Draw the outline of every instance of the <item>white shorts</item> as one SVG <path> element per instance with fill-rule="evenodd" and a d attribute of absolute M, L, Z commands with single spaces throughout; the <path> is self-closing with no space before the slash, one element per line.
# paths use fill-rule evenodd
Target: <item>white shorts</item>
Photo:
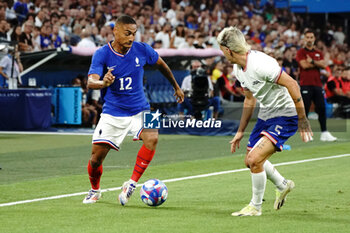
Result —
<path fill-rule="evenodd" d="M 112 116 L 108 114 L 101 114 L 101 117 L 94 131 L 92 143 L 97 144 L 102 143 L 110 145 L 114 150 L 119 150 L 120 146 L 125 138 L 129 132 L 134 136 L 134 141 L 139 140 L 140 135 L 143 129 L 142 117 L 143 111 L 133 116 L 125 117 L 118 117 Z"/>

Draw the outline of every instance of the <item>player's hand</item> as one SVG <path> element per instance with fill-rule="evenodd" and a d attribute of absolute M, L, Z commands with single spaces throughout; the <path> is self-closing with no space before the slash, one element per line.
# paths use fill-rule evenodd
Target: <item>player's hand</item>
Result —
<path fill-rule="evenodd" d="M 240 145 L 240 142 L 244 135 L 244 133 L 242 132 L 237 132 L 233 139 L 229 142 L 231 145 L 231 153 L 234 153 L 236 150 L 236 146 L 239 150 Z"/>
<path fill-rule="evenodd" d="M 176 99 L 176 100 L 178 103 L 182 103 L 184 100 L 184 93 L 181 88 L 177 88 L 176 90 L 175 88 L 175 92 L 174 95 Z"/>
<path fill-rule="evenodd" d="M 306 61 L 307 59 L 307 62 L 311 63 L 313 59 L 308 55 L 306 55 L 307 57 Z"/>
<path fill-rule="evenodd" d="M 115 77 L 112 73 L 112 71 L 115 69 L 108 69 L 108 71 L 105 75 L 103 79 L 103 83 L 104 87 L 108 87 L 109 86 L 114 82 L 115 78 Z"/>
<path fill-rule="evenodd" d="M 298 119 L 298 126 L 300 134 L 302 141 L 306 142 L 314 140 L 313 139 L 313 133 L 311 129 L 310 124 L 307 118 L 305 117 Z"/>

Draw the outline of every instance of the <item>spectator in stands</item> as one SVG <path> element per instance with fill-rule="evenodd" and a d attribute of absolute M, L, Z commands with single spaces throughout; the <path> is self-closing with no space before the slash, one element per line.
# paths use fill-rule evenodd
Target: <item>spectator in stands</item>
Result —
<path fill-rule="evenodd" d="M 61 46 L 62 44 L 62 39 L 59 35 L 59 31 L 60 27 L 59 24 L 54 24 L 52 28 L 52 34 L 50 35 L 52 43 L 54 48 L 57 48 Z"/>
<path fill-rule="evenodd" d="M 44 50 L 53 48 L 52 42 L 51 39 L 51 33 L 52 29 L 51 26 L 45 26 L 44 23 L 40 30 L 40 46 L 41 50 Z"/>
<path fill-rule="evenodd" d="M 67 41 L 70 34 L 69 27 L 68 28 L 69 21 L 67 15 L 63 14 L 62 13 L 59 17 L 59 21 L 60 27 L 59 34 L 63 41 L 63 42 Z"/>
<path fill-rule="evenodd" d="M 40 41 L 40 33 L 41 29 L 37 27 L 34 27 L 33 31 L 32 35 L 33 33 L 32 39 L 33 47 L 33 51 L 39 51 L 41 50 Z"/>
<path fill-rule="evenodd" d="M 158 40 L 162 41 L 162 48 L 169 48 L 170 46 L 171 27 L 172 26 L 168 23 L 166 23 L 162 26 L 162 30 L 161 31 L 157 33 L 155 40 L 157 41 Z"/>
<path fill-rule="evenodd" d="M 193 14 L 188 15 L 186 21 L 185 19 L 185 24 L 188 29 L 190 29 L 194 30 L 198 29 L 198 23 L 196 19 L 196 15 L 192 13 Z"/>
<path fill-rule="evenodd" d="M 296 25 L 293 21 L 286 31 L 284 31 L 283 35 L 285 35 L 289 37 L 297 38 L 299 36 L 299 32 L 296 29 Z"/>
<path fill-rule="evenodd" d="M 178 25 L 175 30 L 171 33 L 170 46 L 170 48 L 179 48 L 180 45 L 185 42 L 185 38 L 186 32 L 183 24 L 178 24 Z"/>
<path fill-rule="evenodd" d="M 44 10 L 40 10 L 37 14 L 35 18 L 35 26 L 41 28 L 43 23 L 46 18 L 46 16 Z"/>
<path fill-rule="evenodd" d="M 218 77 L 219 79 L 222 75 L 223 70 L 224 66 L 223 68 L 223 63 L 220 61 L 219 61 L 215 63 L 211 66 L 213 67 L 210 73 L 211 73 L 211 79 L 214 84 L 217 83 Z"/>
<path fill-rule="evenodd" d="M 84 47 L 95 48 L 96 46 L 91 36 L 91 27 L 89 26 L 87 27 L 86 28 L 82 30 L 81 37 L 82 37 L 81 41 L 77 44 L 77 47 Z"/>
<path fill-rule="evenodd" d="M 11 36 L 11 41 L 14 41 L 19 42 L 20 40 L 20 36 L 22 32 L 22 27 L 20 25 L 16 25 L 13 29 Z"/>
<path fill-rule="evenodd" d="M 295 56 L 293 59 L 293 54 L 296 54 L 296 49 L 293 45 L 293 47 L 288 47 L 284 50 L 283 55 L 283 60 L 282 65 L 285 69 L 286 73 L 290 75 L 293 79 L 296 79 L 298 76 L 298 63 L 295 59 Z"/>
<path fill-rule="evenodd" d="M 218 78 L 217 83 L 218 86 L 220 90 L 222 98 L 229 101 L 240 102 L 244 101 L 244 94 L 243 89 L 240 84 L 238 80 L 234 77 L 232 73 L 233 69 L 232 65 L 228 64 L 226 64 L 223 69 L 222 75 Z"/>
<path fill-rule="evenodd" d="M 8 48 L 8 52 L 7 56 L 4 56 L 0 61 L 0 75 L 4 78 L 6 82 L 2 84 L 2 87 L 7 87 L 10 89 L 17 89 L 19 80 L 18 79 L 20 74 L 23 70 L 23 66 L 20 59 L 20 54 L 18 51 L 18 47 L 16 44 L 15 48 Z M 15 56 L 14 58 L 12 57 Z"/>
<path fill-rule="evenodd" d="M 334 74 L 329 77 L 325 87 L 327 99 L 328 102 L 333 103 L 337 103 L 341 105 L 350 104 L 350 91 L 349 86 L 348 73 L 350 69 L 350 66 L 345 69 L 344 65 L 335 65 L 334 68 Z"/>
<path fill-rule="evenodd" d="M 203 34 L 199 34 L 197 39 L 194 43 L 193 46 L 198 49 L 204 49 L 206 48 L 205 39 L 205 35 Z"/>
<path fill-rule="evenodd" d="M 320 69 L 327 68 L 324 60 L 323 55 L 319 50 L 316 50 L 314 44 L 316 39 L 313 31 L 308 30 L 304 34 L 305 43 L 305 47 L 298 50 L 297 55 L 297 60 L 299 64 L 300 70 L 299 78 L 302 96 L 305 106 L 305 111 L 307 116 L 310 109 L 311 103 L 314 102 L 318 115 L 318 119 L 320 124 L 321 130 L 321 134 L 320 141 L 334 141 L 338 140 L 327 131 L 326 120 L 326 111 L 321 79 L 320 73 Z"/>
<path fill-rule="evenodd" d="M 8 33 L 10 29 L 10 24 L 4 19 L 2 20 L 0 20 L 0 40 L 2 40 L 11 41 L 11 37 L 8 34 Z"/>
<path fill-rule="evenodd" d="M 32 34 L 34 25 L 33 22 L 28 20 L 23 24 L 24 29 L 20 36 L 19 40 L 20 50 L 23 51 L 29 52 L 33 51 L 34 48 L 32 38 Z"/>
<path fill-rule="evenodd" d="M 160 49 L 164 46 L 162 46 L 162 41 L 160 40 L 156 40 L 153 45 L 152 47 L 155 49 Z"/>
<path fill-rule="evenodd" d="M 187 35 L 186 40 L 187 41 L 182 42 L 179 46 L 178 48 L 180 49 L 189 48 L 195 48 L 194 46 L 194 42 L 195 38 L 194 35 L 190 34 L 191 35 Z"/>
<path fill-rule="evenodd" d="M 56 25 L 57 22 L 58 24 L 59 20 L 59 16 L 56 12 L 52 12 L 54 13 L 51 13 L 50 17 L 50 21 L 51 25 Z"/>
<path fill-rule="evenodd" d="M 13 8 L 17 15 L 17 19 L 20 24 L 25 20 L 28 13 L 28 6 L 27 4 L 28 0 L 19 0 L 14 4 Z"/>
<path fill-rule="evenodd" d="M 341 26 L 340 25 L 337 29 L 336 33 L 335 31 L 333 37 L 334 37 L 336 44 L 342 45 L 344 42 L 346 37 L 343 31 L 343 27 Z"/>
<path fill-rule="evenodd" d="M 70 39 L 70 43 L 72 46 L 76 46 L 79 42 L 81 39 L 82 26 L 79 24 L 75 24 L 73 30 L 73 34 L 72 34 Z"/>
<path fill-rule="evenodd" d="M 102 10 L 97 10 L 95 13 L 94 21 L 95 25 L 99 28 L 102 28 L 104 26 L 106 22 L 106 18 Z"/>

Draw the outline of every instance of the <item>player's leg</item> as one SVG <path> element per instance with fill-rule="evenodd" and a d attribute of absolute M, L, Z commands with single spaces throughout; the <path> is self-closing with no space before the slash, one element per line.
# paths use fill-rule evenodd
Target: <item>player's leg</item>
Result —
<path fill-rule="evenodd" d="M 120 204 L 125 205 L 128 201 L 136 189 L 136 185 L 139 180 L 150 163 L 152 161 L 158 141 L 158 130 L 154 129 L 143 129 L 139 137 L 143 140 L 143 144 L 137 154 L 136 161 L 132 175 L 129 181 L 124 182 L 121 192 L 118 197 Z"/>
<path fill-rule="evenodd" d="M 240 211 L 232 213 L 233 216 L 261 216 L 261 207 L 266 185 L 266 173 L 264 170 L 264 164 L 270 155 L 274 153 L 276 149 L 274 144 L 264 135 L 255 145 L 252 149 L 247 155 L 245 160 L 246 165 L 250 168 L 252 181 L 252 198 L 248 206 L 247 206 Z"/>
<path fill-rule="evenodd" d="M 91 157 L 88 163 L 87 170 L 88 170 L 89 178 L 91 185 L 91 189 L 88 194 L 83 201 L 83 203 L 87 204 L 94 203 L 101 197 L 100 185 L 100 181 L 103 171 L 103 169 L 102 164 L 110 149 L 110 146 L 106 144 L 93 144 L 92 149 Z"/>
<path fill-rule="evenodd" d="M 140 178 L 152 160 L 155 153 L 156 148 L 158 141 L 158 130 L 156 129 L 144 129 L 139 137 L 143 140 L 143 144 L 139 151 L 137 156 L 133 174 L 132 175 L 131 179 L 137 182 Z"/>
<path fill-rule="evenodd" d="M 266 173 L 268 179 L 270 180 L 275 184 L 276 188 L 276 198 L 274 204 L 274 208 L 275 210 L 279 210 L 283 205 L 285 200 L 286 195 L 293 189 L 295 185 L 293 181 L 285 179 L 277 170 L 267 159 L 264 164 L 264 169 Z"/>
<path fill-rule="evenodd" d="M 297 115 L 293 117 L 281 117 L 268 120 L 268 126 L 267 130 L 262 131 L 261 134 L 265 136 L 275 145 L 276 151 L 282 151 L 283 145 L 287 140 L 290 137 L 296 133 L 298 126 L 298 120 Z M 293 181 L 285 179 L 274 167 L 267 159 L 264 164 L 264 169 L 266 173 L 268 179 L 269 179 L 275 184 L 276 188 L 276 198 L 274 204 L 274 208 L 277 210 L 283 206 L 286 196 L 295 186 Z"/>
<path fill-rule="evenodd" d="M 83 202 L 86 203 L 95 203 L 99 199 L 101 195 L 100 190 L 100 180 L 102 175 L 103 169 L 102 164 L 104 160 L 111 148 L 119 151 L 119 147 L 127 134 L 131 119 L 130 117 L 116 117 L 106 114 L 101 114 L 101 117 L 95 130 L 93 136 L 91 157 L 88 163 L 88 172 L 91 185 L 91 189 L 86 197 Z"/>

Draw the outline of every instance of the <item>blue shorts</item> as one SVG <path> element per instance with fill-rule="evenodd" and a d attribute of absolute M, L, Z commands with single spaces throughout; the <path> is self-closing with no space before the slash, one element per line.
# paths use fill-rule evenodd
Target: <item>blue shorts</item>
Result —
<path fill-rule="evenodd" d="M 259 140 L 262 136 L 266 136 L 276 147 L 278 151 L 282 151 L 283 145 L 288 139 L 290 137 L 294 135 L 298 129 L 298 119 L 297 115 L 292 117 L 278 117 L 269 119 L 265 121 L 260 119 L 259 118 L 250 136 L 247 147 L 247 150 L 251 150 L 254 146 Z"/>

